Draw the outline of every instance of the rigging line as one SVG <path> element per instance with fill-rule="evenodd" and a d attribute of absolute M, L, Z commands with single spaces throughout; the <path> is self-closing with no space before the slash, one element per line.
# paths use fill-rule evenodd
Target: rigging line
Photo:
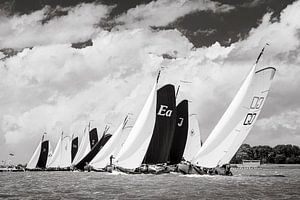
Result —
<path fill-rule="evenodd" d="M 180 82 L 189 84 L 193 83 L 191 81 L 181 80 L 180 81 Z"/>
<path fill-rule="evenodd" d="M 122 129 L 124 129 L 126 125 L 127 124 L 129 119 L 128 120 L 129 116 L 127 115 L 124 120 Z"/>
<path fill-rule="evenodd" d="M 179 93 L 180 85 L 178 85 L 177 90 L 175 95 L 175 99 L 177 99 L 178 93 Z"/>

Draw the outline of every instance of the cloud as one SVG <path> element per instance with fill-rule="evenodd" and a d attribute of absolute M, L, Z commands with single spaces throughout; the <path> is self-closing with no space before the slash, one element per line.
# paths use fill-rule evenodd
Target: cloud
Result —
<path fill-rule="evenodd" d="M 234 7 L 226 5 L 222 5 L 211 1 L 199 0 L 201 1 L 171 0 L 160 0 L 158 1 L 153 1 L 147 4 L 137 6 L 136 8 L 129 9 L 127 12 L 116 19 L 117 23 L 124 23 L 124 26 L 128 28 L 138 28 L 152 26 L 165 26 L 179 18 L 193 12 L 200 11 L 209 10 L 215 12 L 226 12 L 230 11 Z"/>
<path fill-rule="evenodd" d="M 134 113 L 136 117 L 153 83 L 159 66 L 163 59 L 159 56 L 152 55 L 151 51 L 160 54 L 176 51 L 178 56 L 184 56 L 193 47 L 186 38 L 182 37 L 181 33 L 175 30 L 169 30 L 157 32 L 153 32 L 147 29 L 135 29 L 112 32 L 103 31 L 94 38 L 92 46 L 81 49 L 73 49 L 70 45 L 58 44 L 39 46 L 30 49 L 26 49 L 14 56 L 0 62 L 1 65 L 7 67 L 1 67 L 1 84 L 2 94 L 0 100 L 3 113 L 1 127 L 1 132 L 5 135 L 6 143 L 12 145 L 34 141 L 38 141 L 42 132 L 47 131 L 51 139 L 56 140 L 62 130 L 70 134 L 75 133 L 79 135 L 89 120 L 93 120 L 92 125 L 101 129 L 107 123 L 112 123 L 112 129 L 121 121 L 128 112 Z M 6 101 L 9 106 L 4 107 Z"/>
<path fill-rule="evenodd" d="M 298 132 L 300 129 L 300 108 L 299 108 L 295 110 L 289 110 L 284 112 L 279 115 L 275 115 L 269 118 L 265 118 L 258 121 L 257 125 L 263 129 L 266 130 L 277 130 L 281 127 L 293 131 L 293 132 L 297 130 Z"/>
<path fill-rule="evenodd" d="M 67 9 L 68 14 L 66 15 L 55 17 L 43 24 L 42 21 L 44 20 L 49 9 L 48 7 L 30 14 L 25 14 L 20 16 L 16 15 L 12 17 L 4 16 L 0 16 L 0 48 L 17 48 L 30 47 L 39 45 L 56 44 L 61 44 L 84 41 L 89 39 L 102 30 L 95 26 L 98 23 L 109 14 L 111 7 L 98 4 L 81 4 L 75 7 Z"/>

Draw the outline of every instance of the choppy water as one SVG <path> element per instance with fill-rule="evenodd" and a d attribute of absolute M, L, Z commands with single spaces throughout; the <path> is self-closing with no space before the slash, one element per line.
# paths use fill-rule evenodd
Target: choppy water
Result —
<path fill-rule="evenodd" d="M 0 173 L 0 198 L 4 199 L 221 199 L 300 199 L 300 167 L 288 168 L 276 168 L 269 169 L 253 169 L 249 170 L 233 169 L 234 176 L 230 177 L 220 176 L 210 176 L 170 174 L 158 175 L 134 175 L 112 174 L 96 172 L 20 172 Z"/>

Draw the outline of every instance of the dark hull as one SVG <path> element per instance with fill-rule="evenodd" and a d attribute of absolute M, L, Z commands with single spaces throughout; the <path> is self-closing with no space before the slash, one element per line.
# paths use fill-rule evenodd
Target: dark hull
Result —
<path fill-rule="evenodd" d="M 135 169 L 127 169 L 120 167 L 116 167 L 112 169 L 118 171 L 119 171 L 123 173 L 130 174 L 157 174 L 155 175 L 169 173 L 172 171 L 166 166 L 160 165 L 144 165 L 140 167 Z"/>
<path fill-rule="evenodd" d="M 217 175 L 232 176 L 232 171 L 231 173 L 230 168 L 223 167 L 219 167 L 207 169 L 208 168 L 202 168 L 198 166 L 188 163 L 179 163 L 177 166 L 177 172 L 184 174 L 190 174 L 207 175 Z"/>
<path fill-rule="evenodd" d="M 48 168 L 44 170 L 46 171 L 71 171 L 71 168 L 69 167 L 65 168 Z"/>

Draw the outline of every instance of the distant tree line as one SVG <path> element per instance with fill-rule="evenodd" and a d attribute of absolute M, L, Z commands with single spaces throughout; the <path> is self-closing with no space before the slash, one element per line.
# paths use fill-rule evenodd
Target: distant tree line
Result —
<path fill-rule="evenodd" d="M 239 164 L 242 163 L 242 160 L 260 160 L 262 164 L 266 163 L 279 164 L 300 164 L 300 149 L 298 146 L 289 144 L 287 145 L 278 145 L 273 148 L 269 146 L 265 145 L 261 146 L 261 145 L 252 147 L 248 144 L 243 144 L 239 149 L 233 158 L 232 157 L 231 163 L 235 164 Z"/>

